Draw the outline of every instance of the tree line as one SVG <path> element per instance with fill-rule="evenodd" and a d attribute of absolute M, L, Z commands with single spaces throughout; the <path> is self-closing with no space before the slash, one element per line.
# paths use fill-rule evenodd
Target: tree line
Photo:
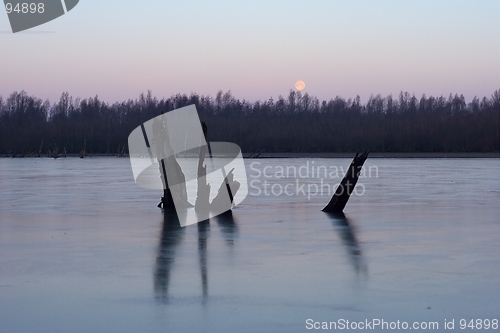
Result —
<path fill-rule="evenodd" d="M 341 97 L 322 101 L 305 93 L 291 91 L 287 97 L 280 96 L 276 99 L 252 102 L 235 98 L 230 91 L 217 93 L 215 97 L 192 94 L 178 94 L 159 100 L 149 91 L 136 99 L 110 104 L 101 101 L 98 96 L 84 99 L 74 98 L 65 92 L 57 103 L 52 104 L 23 91 L 10 94 L 5 100 L 0 95 L 0 154 L 22 156 L 34 155 L 38 150 L 45 154 L 57 147 L 61 151 L 77 154 L 84 148 L 88 154 L 127 154 L 127 139 L 131 131 L 142 123 L 160 114 L 195 103 L 201 120 L 208 124 L 210 141 L 227 141 L 237 143 L 244 152 L 350 152 L 364 150 L 379 152 L 494 152 L 500 150 L 500 89 L 494 92 L 491 97 L 479 99 L 475 97 L 467 103 L 463 95 L 454 95 L 435 97 L 417 96 L 401 92 L 397 98 L 372 95 L 364 105 L 358 97 L 347 100 Z"/>

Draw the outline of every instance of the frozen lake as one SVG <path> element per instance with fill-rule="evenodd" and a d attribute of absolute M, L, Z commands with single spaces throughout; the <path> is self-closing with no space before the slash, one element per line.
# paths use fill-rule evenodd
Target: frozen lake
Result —
<path fill-rule="evenodd" d="M 364 167 L 365 173 L 358 183 L 358 194 L 350 198 L 343 217 L 327 215 L 321 211 L 352 159 L 246 159 L 249 195 L 230 215 L 214 218 L 208 222 L 181 228 L 156 207 L 162 193 L 141 189 L 134 183 L 129 160 L 116 158 L 19 159 L 1 158 L 0 166 L 0 332 L 308 332 L 315 322 L 336 322 L 342 319 L 357 323 L 374 320 L 425 325 L 436 321 L 440 327 L 432 331 L 446 331 L 444 325 L 454 320 L 455 330 L 460 330 L 460 320 L 500 320 L 500 159 L 368 159 Z"/>

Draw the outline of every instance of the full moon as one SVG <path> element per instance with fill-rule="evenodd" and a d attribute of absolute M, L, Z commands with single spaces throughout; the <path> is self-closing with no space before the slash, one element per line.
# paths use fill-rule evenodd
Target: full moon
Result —
<path fill-rule="evenodd" d="M 305 85 L 304 81 L 300 80 L 295 83 L 295 87 L 298 91 L 302 91 L 305 87 Z"/>

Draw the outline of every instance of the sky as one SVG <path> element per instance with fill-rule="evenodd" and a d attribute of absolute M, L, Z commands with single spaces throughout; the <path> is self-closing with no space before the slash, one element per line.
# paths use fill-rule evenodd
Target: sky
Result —
<path fill-rule="evenodd" d="M 299 79 L 307 84 L 303 92 L 324 100 L 337 97 L 353 98 L 358 94 L 364 102 L 372 95 L 397 96 L 401 90 L 419 96 L 447 96 L 451 93 L 463 94 L 469 102 L 474 97 L 489 96 L 500 87 L 500 0 L 403 1 L 265 0 L 191 0 L 177 1 L 155 0 L 81 0 L 74 9 L 57 19 L 24 32 L 12 33 L 5 9 L 0 8 L 0 94 L 4 99 L 14 91 L 25 90 L 28 94 L 56 102 L 64 91 L 75 97 L 85 98 L 96 96 L 109 103 L 137 98 L 140 93 L 150 90 L 158 99 L 178 93 L 196 93 L 215 96 L 218 90 L 231 91 L 236 98 L 253 101 L 286 96 Z"/>

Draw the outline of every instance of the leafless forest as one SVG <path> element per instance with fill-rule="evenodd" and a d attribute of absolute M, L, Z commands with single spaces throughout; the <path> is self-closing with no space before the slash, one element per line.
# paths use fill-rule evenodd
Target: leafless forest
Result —
<path fill-rule="evenodd" d="M 31 156 L 41 153 L 45 154 L 57 148 L 68 153 L 80 153 L 84 147 L 89 154 L 127 154 L 127 136 L 138 125 L 164 112 L 192 104 L 196 104 L 201 120 L 206 122 L 210 129 L 210 141 L 227 141 L 236 143 L 246 152 L 351 152 L 361 150 L 380 152 L 494 152 L 500 150 L 500 90 L 496 90 L 491 96 L 468 101 L 461 95 L 451 95 L 447 97 L 416 96 L 401 92 L 398 97 L 374 95 L 364 104 L 358 98 L 345 100 L 340 96 L 325 102 L 307 94 L 291 91 L 287 97 L 254 102 L 238 99 L 229 92 L 220 92 L 214 97 L 195 94 L 188 95 L 178 94 L 166 99 L 156 99 L 151 92 L 141 94 L 139 98 L 109 105 L 96 97 L 83 99 L 75 98 L 64 92 L 59 101 L 54 104 L 23 92 L 14 92 L 4 99 L 0 96 L 0 155 Z"/>

